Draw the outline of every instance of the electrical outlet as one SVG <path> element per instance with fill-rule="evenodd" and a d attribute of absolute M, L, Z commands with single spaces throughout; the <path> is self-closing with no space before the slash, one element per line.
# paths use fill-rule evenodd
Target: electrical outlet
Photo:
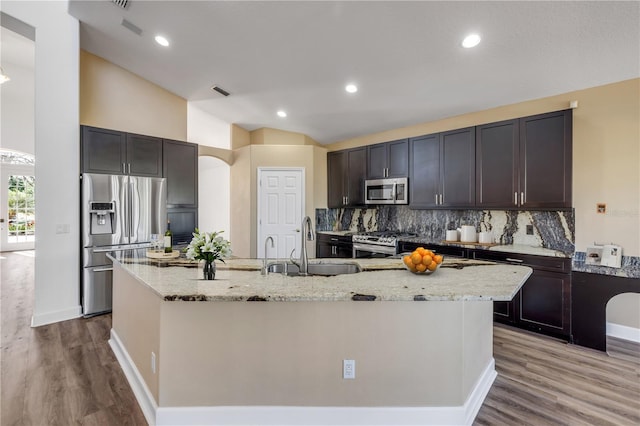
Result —
<path fill-rule="evenodd" d="M 526 225 L 526 234 L 528 235 L 532 235 L 534 234 L 533 225 Z"/>
<path fill-rule="evenodd" d="M 355 379 L 355 360 L 343 360 L 343 379 Z"/>
<path fill-rule="evenodd" d="M 154 352 L 151 352 L 151 369 L 153 374 L 157 373 L 156 372 L 156 356 Z"/>

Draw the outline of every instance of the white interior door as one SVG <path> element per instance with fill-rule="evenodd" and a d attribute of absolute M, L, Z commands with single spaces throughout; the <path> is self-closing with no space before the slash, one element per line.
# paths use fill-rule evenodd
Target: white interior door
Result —
<path fill-rule="evenodd" d="M 35 236 L 35 188 L 34 167 L 26 165 L 1 165 L 0 170 L 0 251 L 30 250 L 34 248 Z"/>
<path fill-rule="evenodd" d="M 258 168 L 258 211 L 257 254 L 259 258 L 264 256 L 266 238 L 272 236 L 275 246 L 271 248 L 270 242 L 267 246 L 267 254 L 269 258 L 289 258 L 291 252 L 295 250 L 294 257 L 299 256 L 301 247 L 301 224 L 304 208 L 304 168 Z"/>

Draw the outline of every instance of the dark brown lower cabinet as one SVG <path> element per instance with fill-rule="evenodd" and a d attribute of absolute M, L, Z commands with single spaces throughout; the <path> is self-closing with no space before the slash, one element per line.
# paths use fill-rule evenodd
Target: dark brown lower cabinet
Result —
<path fill-rule="evenodd" d="M 317 237 L 316 254 L 316 258 L 352 258 L 352 241 L 350 236 L 340 236 L 328 234 L 318 233 Z"/>
<path fill-rule="evenodd" d="M 496 252 L 483 250 L 472 250 L 470 258 L 488 260 L 532 267 L 533 272 L 511 302 L 504 301 L 494 302 L 494 320 L 503 323 L 538 332 L 570 341 L 571 333 L 571 260 L 567 258 L 559 258 Z"/>
<path fill-rule="evenodd" d="M 570 312 L 571 302 L 570 291 L 571 287 L 570 274 L 553 272 L 534 269 L 533 273 L 524 285 L 516 298 L 515 312 L 516 316 L 515 324 L 531 330 L 569 339 L 571 331 L 570 326 Z"/>

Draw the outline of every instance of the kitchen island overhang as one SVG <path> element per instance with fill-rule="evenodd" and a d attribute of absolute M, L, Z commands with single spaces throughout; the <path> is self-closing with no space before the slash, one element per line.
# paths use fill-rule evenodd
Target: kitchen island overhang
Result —
<path fill-rule="evenodd" d="M 332 277 L 287 277 L 276 274 L 260 277 L 258 260 L 233 260 L 219 270 L 215 281 L 199 281 L 201 271 L 196 268 L 170 267 L 162 268 L 140 259 L 115 258 L 113 326 L 111 344 L 151 424 L 471 424 L 495 377 L 492 353 L 492 300 L 510 300 L 531 273 L 530 268 L 469 261 L 457 268 L 442 268 L 432 276 L 416 276 L 397 268 L 398 261 L 384 259 L 359 261 L 365 272 Z M 342 360 L 356 360 L 356 379 L 342 379 Z M 368 294 L 373 301 L 355 301 L 356 294 Z"/>

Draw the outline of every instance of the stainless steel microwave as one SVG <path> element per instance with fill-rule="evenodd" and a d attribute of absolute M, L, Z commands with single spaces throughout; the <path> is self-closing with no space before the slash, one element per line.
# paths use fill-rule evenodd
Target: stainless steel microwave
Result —
<path fill-rule="evenodd" d="M 386 178 L 388 179 L 365 180 L 365 204 L 408 204 L 408 178 Z"/>

